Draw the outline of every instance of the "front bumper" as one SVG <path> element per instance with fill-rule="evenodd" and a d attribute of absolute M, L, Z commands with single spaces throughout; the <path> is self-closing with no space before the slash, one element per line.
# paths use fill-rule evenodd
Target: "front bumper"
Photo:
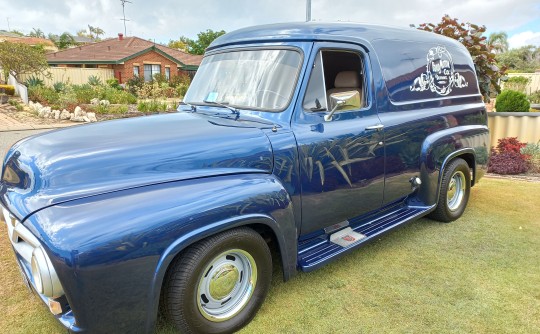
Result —
<path fill-rule="evenodd" d="M 67 302 L 65 295 L 58 298 L 52 299 L 38 292 L 35 285 L 31 267 L 31 260 L 34 249 L 42 246 L 37 238 L 6 209 L 0 205 L 1 214 L 0 218 L 4 220 L 6 224 L 8 233 L 8 237 L 14 251 L 17 264 L 20 270 L 23 281 L 31 293 L 39 297 L 46 306 L 50 309 L 49 303 L 51 300 L 58 301 L 63 304 L 62 312 L 53 316 L 70 332 L 78 333 L 83 331 L 81 328 L 77 327 L 74 315 Z"/>

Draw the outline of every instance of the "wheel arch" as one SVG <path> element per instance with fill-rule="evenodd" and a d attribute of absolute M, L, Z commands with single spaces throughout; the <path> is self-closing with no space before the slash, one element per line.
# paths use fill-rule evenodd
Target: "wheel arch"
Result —
<path fill-rule="evenodd" d="M 427 137 L 422 145 L 420 159 L 420 176 L 422 181 L 422 185 L 418 192 L 418 200 L 426 206 L 433 206 L 438 202 L 442 177 L 444 170 L 452 160 L 459 157 L 466 161 L 472 173 L 471 178 L 471 186 L 476 183 L 482 174 L 478 172 L 479 167 L 478 152 L 485 149 L 489 139 L 489 131 L 485 125 L 468 125 L 455 127 L 436 132 Z"/>

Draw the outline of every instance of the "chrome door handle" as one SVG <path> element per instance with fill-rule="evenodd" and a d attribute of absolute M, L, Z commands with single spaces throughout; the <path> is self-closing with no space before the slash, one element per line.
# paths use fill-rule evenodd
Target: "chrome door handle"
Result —
<path fill-rule="evenodd" d="M 364 129 L 367 130 L 374 130 L 379 131 L 383 129 L 384 127 L 384 125 L 382 124 L 376 124 L 378 125 L 369 126 Z"/>

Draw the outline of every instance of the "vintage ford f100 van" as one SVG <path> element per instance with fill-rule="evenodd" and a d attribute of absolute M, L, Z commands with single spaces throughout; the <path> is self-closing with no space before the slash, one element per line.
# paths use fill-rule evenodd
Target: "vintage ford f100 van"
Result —
<path fill-rule="evenodd" d="M 311 271 L 363 245 L 384 232 L 426 215 L 445 223 L 459 218 L 465 210 L 471 189 L 485 173 L 488 156 L 488 133 L 486 114 L 470 54 L 459 42 L 434 34 L 415 30 L 352 24 L 299 23 L 262 26 L 239 30 L 222 36 L 211 44 L 178 113 L 92 124 L 37 135 L 15 144 L 5 158 L 0 186 L 0 198 L 10 240 L 23 275 L 58 320 L 71 332 L 114 333 L 152 332 L 161 308 L 183 332 L 229 333 L 239 329 L 255 316 L 270 286 L 273 262 L 281 262 L 285 281 L 299 270 Z"/>

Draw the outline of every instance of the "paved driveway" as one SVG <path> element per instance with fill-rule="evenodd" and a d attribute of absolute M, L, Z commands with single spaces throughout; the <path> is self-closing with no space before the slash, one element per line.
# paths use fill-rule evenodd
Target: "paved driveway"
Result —
<path fill-rule="evenodd" d="M 19 140 L 29 136 L 45 132 L 52 129 L 47 129 L 43 130 L 27 130 L 5 131 L 0 131 L 0 155 L 1 161 L 3 164 L 4 157 L 8 150 L 13 144 Z"/>

